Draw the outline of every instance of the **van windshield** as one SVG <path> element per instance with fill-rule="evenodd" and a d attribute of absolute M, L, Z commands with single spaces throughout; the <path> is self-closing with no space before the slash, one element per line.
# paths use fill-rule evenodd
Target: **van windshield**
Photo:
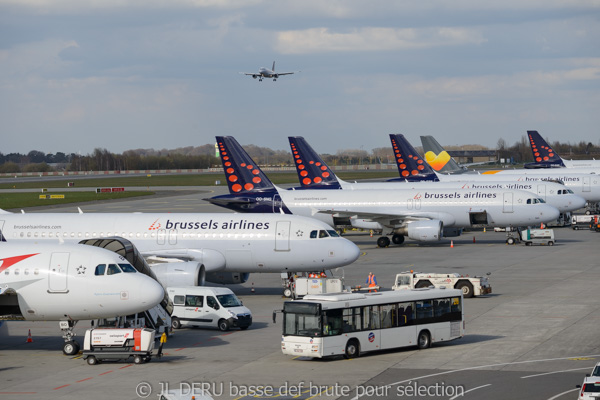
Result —
<path fill-rule="evenodd" d="M 242 306 L 241 302 L 239 300 L 235 295 L 236 294 L 228 294 L 224 295 L 217 295 L 217 298 L 220 304 L 225 308 Z"/>

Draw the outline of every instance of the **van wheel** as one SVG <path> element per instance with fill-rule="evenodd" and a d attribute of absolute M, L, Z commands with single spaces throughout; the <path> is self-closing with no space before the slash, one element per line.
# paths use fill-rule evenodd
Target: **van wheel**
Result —
<path fill-rule="evenodd" d="M 431 343 L 430 335 L 428 331 L 424 330 L 419 333 L 417 344 L 419 349 L 425 349 L 430 347 Z"/>
<path fill-rule="evenodd" d="M 349 341 L 348 342 L 345 349 L 344 357 L 347 359 L 351 359 L 359 357 L 360 353 L 360 346 L 357 340 L 353 339 Z"/>
<path fill-rule="evenodd" d="M 459 281 L 456 286 L 456 289 L 458 289 L 462 291 L 464 299 L 465 298 L 469 298 L 473 297 L 473 285 L 469 282 Z"/>
<path fill-rule="evenodd" d="M 575 230 L 579 230 L 579 227 L 578 226 L 574 226 L 573 229 Z"/>
<path fill-rule="evenodd" d="M 180 320 L 176 317 L 173 317 L 172 319 L 171 326 L 173 329 L 177 329 L 181 328 L 181 324 Z"/>
<path fill-rule="evenodd" d="M 219 319 L 218 326 L 219 330 L 224 332 L 229 330 L 229 324 L 227 320 L 223 319 L 221 319 L 220 321 Z"/>

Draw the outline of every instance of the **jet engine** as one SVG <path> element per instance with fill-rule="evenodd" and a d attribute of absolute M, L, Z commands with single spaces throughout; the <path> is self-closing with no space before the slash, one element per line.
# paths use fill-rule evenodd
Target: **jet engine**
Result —
<path fill-rule="evenodd" d="M 152 264 L 151 268 L 158 280 L 164 287 L 176 286 L 205 286 L 206 274 L 204 265 L 195 261 L 189 261 L 187 262 L 176 262 Z"/>
<path fill-rule="evenodd" d="M 409 223 L 404 227 L 398 228 L 394 230 L 394 234 L 400 234 L 408 237 L 413 240 L 429 242 L 441 240 L 443 228 L 443 222 L 439 220 L 429 220 L 427 221 L 418 221 Z"/>
<path fill-rule="evenodd" d="M 224 284 L 236 284 L 245 283 L 249 277 L 249 273 L 231 272 L 211 272 L 206 275 L 206 281 L 213 283 Z"/>

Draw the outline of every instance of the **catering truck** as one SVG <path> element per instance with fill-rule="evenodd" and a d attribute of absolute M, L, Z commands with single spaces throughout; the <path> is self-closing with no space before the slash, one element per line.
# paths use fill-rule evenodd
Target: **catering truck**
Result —
<path fill-rule="evenodd" d="M 83 356 L 89 365 L 94 365 L 102 361 L 110 360 L 115 361 L 120 360 L 133 361 L 136 365 L 151 360 L 153 353 L 155 337 L 155 331 L 147 328 L 127 328 L 123 329 L 119 328 L 112 329 L 102 328 L 88 329 L 85 334 Z M 157 355 L 159 358 L 162 354 L 162 339 Z"/>
<path fill-rule="evenodd" d="M 405 290 L 417 288 L 427 288 L 433 286 L 436 288 L 453 288 L 461 290 L 464 298 L 470 298 L 474 296 L 478 296 L 492 293 L 492 289 L 488 277 L 480 277 L 476 276 L 472 277 L 467 276 L 463 276 L 457 273 L 425 273 L 410 271 L 406 271 L 396 275 L 395 283 L 391 290 Z"/>

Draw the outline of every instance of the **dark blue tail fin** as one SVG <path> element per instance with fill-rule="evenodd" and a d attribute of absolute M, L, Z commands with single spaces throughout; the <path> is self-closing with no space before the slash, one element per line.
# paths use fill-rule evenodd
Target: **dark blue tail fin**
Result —
<path fill-rule="evenodd" d="M 230 136 L 217 136 L 216 138 L 229 190 L 231 194 L 241 194 L 262 192 L 276 190 L 273 184 L 252 159 L 239 144 L 236 139 Z"/>
<path fill-rule="evenodd" d="M 529 169 L 534 168 L 541 168 L 564 167 L 565 166 L 561 158 L 553 150 L 537 131 L 527 131 L 533 156 L 534 162 L 525 164 L 524 167 Z"/>
<path fill-rule="evenodd" d="M 303 137 L 288 137 L 294 161 L 300 182 L 301 188 L 306 189 L 341 189 L 340 184 L 335 174 L 306 141 Z"/>
<path fill-rule="evenodd" d="M 438 181 L 439 179 L 431 167 L 422 159 L 414 148 L 406 139 L 403 134 L 390 134 L 390 139 L 393 147 L 394 155 L 399 171 L 401 178 L 392 179 L 394 180 L 392 181 L 403 180 L 414 182 L 415 181 Z"/>

